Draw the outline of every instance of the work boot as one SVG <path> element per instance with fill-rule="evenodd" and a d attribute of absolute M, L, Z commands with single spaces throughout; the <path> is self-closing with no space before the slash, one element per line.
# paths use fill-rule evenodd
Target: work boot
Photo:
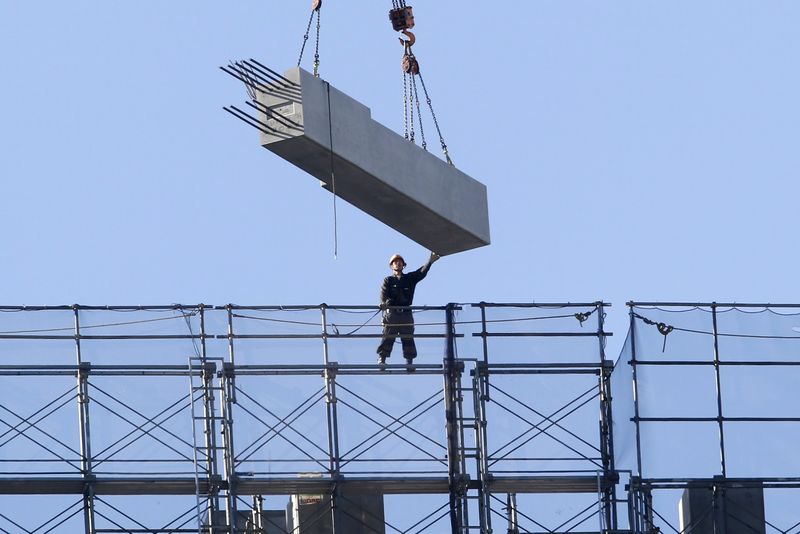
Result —
<path fill-rule="evenodd" d="M 406 358 L 408 372 L 415 372 L 416 370 L 413 364 L 414 359 L 412 358 Z"/>
<path fill-rule="evenodd" d="M 384 371 L 386 367 L 386 356 L 380 355 L 378 357 L 378 366 L 381 371 Z"/>

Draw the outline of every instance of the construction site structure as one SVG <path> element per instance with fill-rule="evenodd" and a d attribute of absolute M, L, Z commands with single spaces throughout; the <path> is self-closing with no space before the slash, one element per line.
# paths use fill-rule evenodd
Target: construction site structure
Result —
<path fill-rule="evenodd" d="M 759 427 L 757 446 L 778 456 L 784 449 L 768 436 L 797 432 L 796 404 L 773 404 L 780 391 L 794 396 L 793 375 L 800 367 L 794 330 L 800 306 L 630 303 L 631 331 L 616 367 L 605 353 L 607 302 L 580 303 L 482 303 L 415 307 L 419 356 L 413 372 L 404 364 L 390 362 L 383 371 L 373 362 L 381 326 L 375 306 L 250 306 L 224 305 L 0 307 L 0 425 L 0 532 L 302 533 L 403 532 L 611 533 L 700 532 L 798 532 L 795 503 L 800 479 L 797 459 L 786 453 L 774 473 L 765 455 L 743 464 L 741 424 Z M 732 397 L 742 368 L 771 381 L 771 389 L 748 393 L 750 414 Z M 683 392 L 682 399 L 664 394 L 663 387 Z M 677 368 L 687 375 L 661 379 Z M 687 424 L 703 429 L 691 434 L 682 430 Z M 681 427 L 654 434 L 652 428 Z M 710 468 L 702 460 L 717 456 Z"/>

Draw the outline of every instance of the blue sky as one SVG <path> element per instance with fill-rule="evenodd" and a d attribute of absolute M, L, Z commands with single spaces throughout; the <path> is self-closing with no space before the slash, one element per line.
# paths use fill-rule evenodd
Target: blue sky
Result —
<path fill-rule="evenodd" d="M 800 157 L 799 3 L 790 1 L 557 1 L 470 3 L 414 1 L 417 43 L 414 47 L 455 165 L 487 185 L 493 245 L 442 259 L 417 291 L 417 303 L 610 301 L 609 329 L 616 332 L 608 353 L 615 357 L 625 340 L 627 300 L 800 302 L 796 219 Z M 195 1 L 0 0 L 0 47 L 4 70 L 0 93 L 0 266 L 3 304 L 225 304 L 374 304 L 389 255 L 400 251 L 414 268 L 427 258 L 426 250 L 343 202 L 338 202 L 338 258 L 334 258 L 332 198 L 314 179 L 258 146 L 258 134 L 226 114 L 221 107 L 246 100 L 244 88 L 217 68 L 231 60 L 252 57 L 280 71 L 295 65 L 309 13 L 309 1 Z M 402 129 L 401 49 L 386 17 L 391 2 L 326 0 L 323 10 L 320 74 L 333 85 L 371 108 L 374 119 L 398 131 Z"/>
<path fill-rule="evenodd" d="M 557 1 L 471 5 L 416 1 L 416 51 L 455 165 L 488 186 L 493 245 L 443 259 L 416 293 L 418 304 L 479 301 L 610 301 L 616 349 L 623 343 L 626 300 L 798 301 L 796 223 L 800 79 L 796 67 L 800 41 L 796 28 L 800 7 L 795 1 L 725 2 Z M 428 252 L 342 201 L 338 205 L 339 256 L 334 259 L 332 197 L 312 178 L 258 146 L 257 134 L 220 109 L 246 99 L 243 87 L 216 68 L 232 59 L 254 57 L 280 71 L 295 65 L 310 9 L 306 2 L 205 2 L 1 1 L 0 40 L 5 74 L 0 90 L 0 138 L 2 302 L 12 304 L 262 303 L 374 303 L 389 255 L 401 251 L 415 268 Z M 373 118 L 398 131 L 402 129 L 401 49 L 387 19 L 390 2 L 327 2 L 322 11 L 321 74 L 335 86 L 372 108 Z"/>

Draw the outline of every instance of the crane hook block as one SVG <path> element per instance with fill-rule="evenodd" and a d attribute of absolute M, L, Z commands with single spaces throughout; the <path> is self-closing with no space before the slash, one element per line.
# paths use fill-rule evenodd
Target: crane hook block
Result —
<path fill-rule="evenodd" d="M 404 73 L 412 75 L 418 75 L 420 72 L 419 64 L 415 56 L 409 54 L 405 54 L 403 58 L 402 63 L 402 69 Z"/>
<path fill-rule="evenodd" d="M 490 241 L 487 193 L 485 185 L 374 120 L 368 107 L 333 87 L 327 82 L 298 67 L 287 70 L 282 76 L 273 75 L 273 82 L 264 79 L 255 102 L 259 115 L 248 120 L 261 131 L 260 145 L 318 179 L 324 188 L 419 244 L 442 255 L 452 254 L 488 245 Z"/>
<path fill-rule="evenodd" d="M 412 6 L 407 6 L 402 8 L 392 9 L 388 14 L 394 30 L 397 31 L 407 30 L 414 27 L 414 18 Z"/>
<path fill-rule="evenodd" d="M 312 0 L 312 12 L 321 10 L 322 5 L 322 0 Z"/>

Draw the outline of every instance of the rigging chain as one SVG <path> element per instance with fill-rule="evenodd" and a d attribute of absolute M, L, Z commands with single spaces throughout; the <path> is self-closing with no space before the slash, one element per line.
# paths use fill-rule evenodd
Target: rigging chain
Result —
<path fill-rule="evenodd" d="M 438 134 L 441 148 L 448 164 L 453 165 L 452 161 L 433 107 L 432 101 L 420 71 L 419 63 L 414 54 L 412 48 L 416 41 L 415 35 L 410 31 L 415 25 L 412 6 L 407 6 L 405 0 L 392 0 L 393 8 L 388 14 L 394 30 L 403 34 L 407 39 L 399 38 L 400 42 L 404 49 L 403 59 L 401 64 L 404 75 L 403 81 L 404 109 L 404 132 L 406 138 L 415 143 L 414 118 L 414 108 L 416 107 L 417 117 L 419 124 L 422 149 L 428 150 L 423 128 L 419 95 L 416 80 L 418 76 L 424 94 L 426 103 Z"/>
<path fill-rule="evenodd" d="M 321 14 L 322 0 L 312 0 L 311 13 L 304 36 L 297 64 L 298 68 L 301 64 L 307 42 L 308 41 L 311 28 L 315 16 L 316 14 L 316 31 L 315 52 L 313 66 L 313 74 L 315 77 L 319 77 L 319 70 L 320 60 L 319 52 L 321 21 Z"/>
<path fill-rule="evenodd" d="M 442 151 L 448 164 L 453 165 L 452 161 L 437 118 L 435 112 L 432 101 L 420 71 L 419 63 L 414 54 L 412 48 L 416 41 L 415 35 L 409 31 L 415 25 L 412 7 L 407 5 L 405 0 L 392 0 L 393 9 L 388 14 L 394 30 L 402 33 L 407 39 L 400 38 L 400 42 L 404 49 L 402 64 L 403 76 L 404 118 L 404 136 L 415 144 L 415 108 L 419 126 L 422 148 L 427 150 L 427 143 L 424 132 L 422 120 L 420 99 L 416 81 L 418 76 L 425 97 L 425 101 L 437 132 Z M 321 9 L 323 0 L 312 0 L 311 13 L 303 40 L 297 65 L 300 66 L 316 14 L 316 29 L 315 50 L 313 66 L 313 76 L 319 77 L 320 56 L 319 51 L 321 27 Z"/>

